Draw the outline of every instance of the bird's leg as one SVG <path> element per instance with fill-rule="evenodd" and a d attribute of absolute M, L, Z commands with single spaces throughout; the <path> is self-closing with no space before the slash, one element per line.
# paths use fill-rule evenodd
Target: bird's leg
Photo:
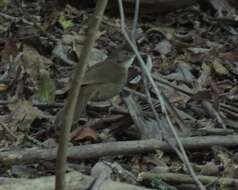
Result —
<path fill-rule="evenodd" d="M 118 96 L 114 96 L 116 97 L 111 98 L 109 101 L 111 105 L 110 106 L 108 111 L 110 115 L 111 114 L 113 109 L 114 111 L 116 107 L 117 110 L 122 110 L 124 113 L 124 109 L 116 103 L 118 103 Z"/>

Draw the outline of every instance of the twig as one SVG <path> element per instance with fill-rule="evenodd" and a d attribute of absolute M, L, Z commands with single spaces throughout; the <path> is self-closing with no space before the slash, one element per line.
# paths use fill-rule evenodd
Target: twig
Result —
<path fill-rule="evenodd" d="M 57 102 L 51 103 L 40 103 L 37 102 L 33 103 L 33 106 L 40 108 L 62 108 L 64 105 L 64 103 Z"/>
<path fill-rule="evenodd" d="M 123 97 L 124 102 L 126 105 L 129 112 L 131 118 L 138 129 L 140 133 L 142 139 L 155 138 L 157 138 L 154 136 L 150 136 L 155 134 L 148 133 L 148 131 L 149 125 L 148 128 L 144 118 L 142 110 L 140 108 L 137 103 L 136 103 L 131 95 L 130 95 L 126 97 Z"/>
<path fill-rule="evenodd" d="M 131 40 L 132 38 L 135 44 L 135 39 L 136 41 L 135 36 L 135 35 L 137 27 L 138 22 L 139 12 L 140 0 L 136 0 L 135 5 L 135 10 L 133 22 L 131 33 Z"/>
<path fill-rule="evenodd" d="M 223 129 L 226 129 L 227 128 L 224 122 L 223 121 L 223 120 L 218 112 L 217 112 L 209 101 L 203 100 L 202 103 L 203 107 L 207 110 L 208 114 L 213 118 L 217 120 L 217 121 Z"/>
<path fill-rule="evenodd" d="M 159 177 L 161 180 L 173 183 L 177 183 L 184 184 L 184 183 L 191 184 L 193 179 L 189 176 L 184 174 L 174 173 L 165 173 L 159 172 L 161 173 L 141 172 L 143 173 L 139 174 L 139 180 L 151 180 L 157 177 Z M 232 189 L 236 188 L 238 184 L 238 180 L 234 178 L 224 177 L 205 176 L 199 175 L 198 177 L 200 181 L 207 185 L 213 183 L 217 183 L 223 186 L 223 187 L 225 186 L 227 188 Z"/>
<path fill-rule="evenodd" d="M 0 12 L 0 16 L 4 18 L 12 21 L 16 21 L 20 19 L 17 17 L 12 16 L 2 12 Z"/>
<path fill-rule="evenodd" d="M 8 127 L 7 125 L 2 122 L 0 122 L 0 126 L 2 126 L 2 127 L 7 134 L 4 134 L 7 135 L 8 134 L 13 140 L 17 140 L 18 138 Z"/>
<path fill-rule="evenodd" d="M 141 98 L 146 101 L 147 99 L 146 95 L 140 92 L 136 91 L 132 89 L 127 88 L 129 87 L 124 87 L 124 90 L 132 94 L 133 95 L 137 96 Z M 179 115 L 182 115 L 187 116 L 185 117 L 191 120 L 194 121 L 196 120 L 191 116 L 183 111 L 178 109 L 175 106 L 174 108 Z M 152 97 L 151 98 L 152 102 L 157 104 L 155 106 L 155 107 L 160 106 L 160 104 L 159 100 Z M 180 116 L 179 116 L 180 118 L 182 117 Z M 174 103 L 173 101 L 172 103 Z"/>
<path fill-rule="evenodd" d="M 157 120 L 158 124 L 160 119 L 158 114 L 153 104 L 151 95 L 150 94 L 148 87 L 148 80 L 144 71 L 144 69 L 142 73 L 143 82 L 144 86 L 147 99 L 148 102 L 151 108 L 156 120 Z M 161 128 L 162 132 L 163 130 L 164 136 L 166 133 L 165 131 L 164 128 Z"/>
<path fill-rule="evenodd" d="M 161 77 L 154 74 L 152 74 L 152 76 L 156 81 L 160 83 L 168 86 L 176 90 L 181 92 L 186 95 L 191 96 L 195 95 L 195 93 L 191 90 L 189 90 L 183 89 L 178 86 L 176 86 L 171 83 L 165 79 L 164 79 Z"/>
<path fill-rule="evenodd" d="M 97 37 L 97 32 L 99 28 L 108 0 L 101 0 L 97 2 L 93 19 L 89 26 L 88 34 L 85 40 L 85 46 L 82 50 L 82 52 L 80 56 L 79 61 L 75 68 L 75 72 L 74 73 L 70 91 L 67 100 L 64 110 L 66 114 L 62 121 L 62 128 L 60 136 L 59 146 L 57 155 L 56 166 L 56 175 L 55 190 L 65 190 L 65 173 L 67 153 L 67 148 L 68 140 L 70 136 L 70 132 L 73 121 L 73 118 L 80 89 L 83 78 L 86 70 L 90 52 L 92 48 Z"/>
<path fill-rule="evenodd" d="M 233 117 L 238 118 L 238 113 L 230 110 L 231 109 L 226 108 L 221 106 L 219 110 L 222 111 L 222 112 L 232 116 Z"/>
<path fill-rule="evenodd" d="M 218 104 L 221 106 L 219 107 L 222 107 L 233 112 L 238 114 L 238 108 L 231 105 L 230 105 L 223 103 Z"/>
<path fill-rule="evenodd" d="M 157 97 L 160 100 L 162 112 L 164 113 L 168 122 L 172 132 L 175 138 L 177 144 L 180 150 L 183 155 L 183 159 L 186 166 L 190 174 L 193 178 L 196 183 L 201 190 L 205 190 L 206 189 L 198 179 L 194 171 L 189 162 L 189 160 L 184 149 L 182 144 L 180 140 L 173 124 L 170 118 L 165 105 L 166 104 L 164 98 L 164 97 L 159 89 L 156 85 L 148 70 L 145 65 L 144 61 L 139 53 L 137 48 L 134 44 L 130 39 L 126 31 L 125 26 L 125 22 L 124 11 L 122 3 L 122 0 L 118 0 L 119 4 L 119 8 L 121 20 L 121 24 L 122 32 L 125 38 L 129 44 L 136 55 L 136 56 L 139 61 L 141 67 L 145 72 L 146 76 L 147 76 L 149 81 L 154 89 Z"/>
<path fill-rule="evenodd" d="M 148 99 L 148 101 L 155 117 L 157 122 L 158 122 L 158 124 L 160 119 L 158 114 L 152 102 L 152 101 L 148 87 L 146 79 L 147 79 L 145 75 L 145 73 L 143 70 L 143 79 L 146 95 Z M 183 160 L 183 156 L 175 145 L 172 142 L 171 143 L 167 137 L 166 139 L 166 135 L 167 133 L 164 128 L 165 127 L 161 127 L 162 133 L 164 136 L 165 141 L 170 145 L 180 158 L 182 160 Z"/>

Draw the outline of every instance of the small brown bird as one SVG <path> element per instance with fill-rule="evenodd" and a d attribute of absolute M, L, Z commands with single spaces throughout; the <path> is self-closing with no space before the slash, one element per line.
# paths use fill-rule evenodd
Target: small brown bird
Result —
<path fill-rule="evenodd" d="M 109 99 L 117 95 L 122 90 L 125 85 L 127 81 L 128 74 L 128 70 L 129 66 L 133 63 L 135 56 L 125 50 L 120 50 L 112 52 L 114 53 L 104 61 L 94 65 L 88 69 L 89 70 L 85 73 L 85 77 L 83 81 L 77 103 L 74 118 L 74 124 L 78 122 L 81 114 L 85 111 L 87 104 L 89 100 L 96 101 L 104 101 Z M 61 119 L 64 115 L 64 108 L 58 112 L 55 122 L 56 126 L 61 126 Z"/>

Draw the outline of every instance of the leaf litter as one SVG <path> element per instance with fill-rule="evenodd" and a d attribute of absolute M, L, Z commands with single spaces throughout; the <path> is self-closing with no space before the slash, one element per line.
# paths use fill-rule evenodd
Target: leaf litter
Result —
<path fill-rule="evenodd" d="M 53 125 L 54 116 L 63 104 L 68 92 L 73 68 L 71 63 L 78 61 L 91 12 L 79 9 L 69 5 L 62 9 L 52 6 L 42 1 L 24 1 L 24 5 L 18 6 L 8 1 L 0 1 L 1 12 L 0 43 L 1 68 L 0 85 L 0 133 L 1 137 L 0 146 L 2 150 L 32 147 L 39 147 L 51 139 L 57 139 L 59 132 Z M 189 133 L 183 134 L 183 130 L 179 132 L 181 137 L 206 136 L 218 135 L 225 136 L 230 134 L 235 135 L 238 128 L 238 91 L 237 84 L 238 77 L 237 38 L 237 21 L 231 16 L 227 17 L 220 12 L 205 6 L 205 8 L 198 5 L 159 16 L 145 16 L 139 22 L 137 37 L 137 42 L 141 52 L 152 61 L 147 64 L 151 69 L 151 73 L 156 82 L 170 101 Z M 145 96 L 146 89 L 143 83 L 143 76 L 139 67 L 135 65 L 130 69 L 128 85 L 131 94 L 127 101 L 127 108 L 119 96 L 110 104 L 105 103 L 89 104 L 87 111 L 73 131 L 77 129 L 79 125 L 85 125 L 84 130 L 78 132 L 70 141 L 73 145 L 105 142 L 154 138 L 161 138 L 161 131 Z M 154 153 L 127 155 L 115 155 L 99 158 L 118 165 L 125 169 L 120 175 L 119 171 L 109 174 L 121 181 L 128 182 L 126 169 L 134 177 L 145 171 L 161 171 L 183 173 L 187 172 L 182 162 L 172 154 L 158 151 Z M 198 174 L 210 176 L 237 178 L 237 148 L 231 149 L 212 145 L 204 150 L 194 148 L 188 151 L 190 161 L 192 162 Z M 121 44 L 123 40 L 118 23 L 118 19 L 106 14 L 97 42 L 90 57 L 90 65 L 103 61 L 109 56 L 111 51 Z M 47 175 L 47 170 L 42 166 L 40 172 L 32 168 L 41 166 L 20 164 L 11 166 L 2 172 L 3 177 L 10 171 L 11 175 L 34 177 Z M 161 114 L 161 105 L 156 99 L 152 88 L 148 83 L 148 89 L 151 94 L 152 103 L 159 114 Z M 165 187 L 173 189 L 177 186 L 173 183 L 163 184 L 160 180 L 151 182 L 154 187 Z M 171 114 L 173 123 L 178 127 L 180 122 L 176 115 Z M 87 167 L 88 174 L 94 163 L 89 160 L 84 163 Z M 161 117 L 159 126 L 165 126 L 169 124 Z M 29 138 L 24 137 L 30 137 L 34 140 L 29 144 Z M 79 161 L 74 163 L 83 168 Z M 62 42 L 60 48 L 58 42 Z M 232 10 L 233 14 L 237 13 Z"/>

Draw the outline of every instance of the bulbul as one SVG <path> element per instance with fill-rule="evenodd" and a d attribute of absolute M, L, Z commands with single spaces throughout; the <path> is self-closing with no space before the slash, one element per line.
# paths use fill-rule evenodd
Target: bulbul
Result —
<path fill-rule="evenodd" d="M 125 50 L 115 50 L 110 57 L 109 57 L 104 61 L 96 64 L 91 67 L 86 71 L 85 75 L 80 91 L 78 98 L 75 112 L 74 117 L 74 124 L 78 122 L 81 114 L 85 111 L 87 104 L 89 100 L 94 101 L 103 101 L 108 100 L 113 97 L 119 94 L 125 85 L 127 81 L 128 75 L 128 70 L 129 66 L 133 63 L 135 56 Z M 68 113 L 64 113 L 64 108 L 57 113 L 55 122 L 56 126 L 61 126 L 62 123 L 61 120 L 63 116 Z"/>

